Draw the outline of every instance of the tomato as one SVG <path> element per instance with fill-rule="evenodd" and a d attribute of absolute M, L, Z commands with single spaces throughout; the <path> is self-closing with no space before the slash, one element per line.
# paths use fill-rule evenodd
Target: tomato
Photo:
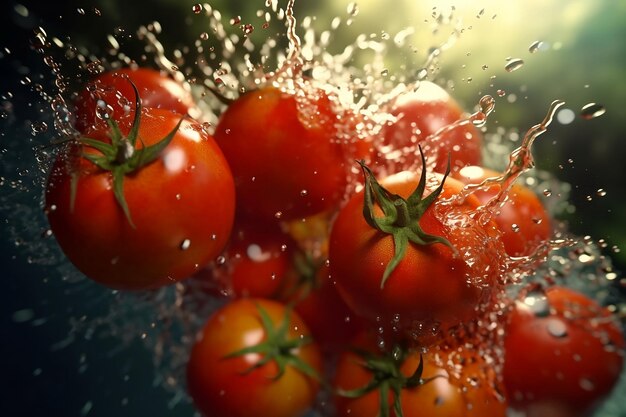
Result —
<path fill-rule="evenodd" d="M 388 384 L 390 389 L 386 400 L 391 416 L 399 417 L 393 407 L 396 396 L 392 387 L 399 382 L 401 388 L 398 402 L 404 417 L 440 416 L 444 417 L 505 417 L 507 404 L 496 396 L 496 381 L 492 371 L 481 357 L 464 353 L 464 363 L 458 374 L 454 375 L 436 361 L 435 353 L 430 352 L 422 356 L 416 352 L 408 353 L 398 361 L 390 352 L 385 353 L 370 344 L 358 344 L 354 351 L 347 351 L 340 357 L 336 370 L 333 386 L 340 393 L 334 397 L 338 417 L 376 417 L 381 415 L 381 399 L 382 393 L 380 387 L 353 398 L 345 396 L 344 392 L 356 390 L 365 386 L 376 378 Z M 423 363 L 422 383 L 410 384 L 405 380 L 412 376 L 418 368 L 421 359 Z M 442 353 L 441 363 L 446 363 L 448 353 Z M 364 357 L 363 352 L 371 358 L 375 358 L 376 363 Z"/>
<path fill-rule="evenodd" d="M 502 239 L 507 253 L 512 256 L 523 256 L 530 255 L 539 243 L 546 241 L 551 236 L 551 219 L 540 200 L 528 187 L 515 183 L 510 189 L 507 195 L 507 201 L 497 210 L 494 220 L 502 233 Z M 487 178 L 495 178 L 501 174 L 491 170 L 476 166 L 469 166 L 452 175 L 466 184 L 479 184 Z M 497 195 L 502 187 L 498 185 L 492 185 L 485 188 L 477 189 L 473 194 L 477 196 L 481 203 L 485 204 Z"/>
<path fill-rule="evenodd" d="M 222 276 L 226 289 L 236 297 L 278 298 L 282 292 L 295 278 L 295 272 L 293 262 L 294 253 L 297 249 L 296 244 L 290 237 L 273 224 L 265 225 L 254 222 L 242 222 L 237 226 L 230 243 L 225 253 L 225 265 L 215 272 Z"/>
<path fill-rule="evenodd" d="M 234 182 L 226 160 L 214 140 L 203 131 L 200 125 L 187 118 L 176 128 L 182 117 L 167 110 L 142 108 L 139 129 L 133 157 L 142 154 L 139 149 L 147 149 L 175 130 L 172 141 L 156 154 L 153 161 L 121 177 L 121 185 L 115 182 L 113 172 L 95 165 L 89 158 L 103 157 L 102 153 L 94 147 L 111 143 L 110 130 L 97 126 L 86 132 L 93 140 L 90 145 L 72 145 L 59 155 L 51 171 L 46 189 L 45 208 L 51 228 L 61 248 L 73 264 L 88 277 L 111 288 L 135 290 L 159 287 L 187 277 L 216 257 L 228 241 L 234 217 Z M 110 164 L 113 171 L 128 166 L 117 160 L 133 149 L 128 139 L 123 139 L 121 143 L 128 145 L 121 156 L 117 148 Z M 132 119 L 129 115 L 119 118 L 119 128 L 124 136 L 129 134 Z M 72 192 L 72 177 L 76 178 L 75 193 Z M 116 190 L 120 191 L 123 198 L 116 196 Z"/>
<path fill-rule="evenodd" d="M 307 324 L 317 342 L 324 348 L 334 350 L 344 347 L 356 334 L 364 325 L 363 320 L 356 316 L 347 306 L 339 294 L 329 274 L 328 266 L 322 266 L 317 271 L 311 283 L 305 284 L 305 288 L 300 289 L 292 298 L 295 302 L 295 310 Z"/>
<path fill-rule="evenodd" d="M 619 377 L 623 363 L 624 338 L 621 330 L 608 311 L 586 296 L 567 288 L 554 286 L 543 291 L 529 291 L 522 300 L 517 302 L 510 316 L 505 339 L 504 383 L 513 407 L 527 412 L 529 417 L 542 417 L 558 415 L 574 417 L 591 414 L 595 406 L 610 393 Z"/>
<path fill-rule="evenodd" d="M 371 204 L 373 217 L 379 218 L 380 228 L 393 229 L 387 233 L 375 228 L 363 213 L 368 204 L 362 191 L 352 197 L 339 213 L 330 233 L 329 256 L 331 274 L 342 297 L 355 313 L 388 328 L 408 329 L 424 342 L 433 331 L 444 330 L 475 319 L 481 307 L 489 303 L 493 291 L 498 285 L 504 263 L 504 249 L 498 240 L 495 223 L 479 224 L 470 215 L 481 203 L 472 195 L 458 203 L 444 202 L 458 195 L 464 186 L 459 181 L 436 174 L 415 173 L 406 171 L 384 178 L 378 187 L 371 187 L 373 194 L 387 194 L 386 206 L 396 207 L 398 213 L 395 218 L 382 211 L 380 200 Z M 422 175 L 432 194 L 416 200 L 416 193 Z M 368 182 L 372 175 L 366 173 L 365 191 L 369 190 Z M 434 191 L 433 182 L 440 184 Z M 396 260 L 395 269 L 390 268 Z M 404 254 L 399 250 L 404 245 Z M 410 240 L 416 234 L 418 239 Z M 430 198 L 428 205 L 423 205 Z"/>
<path fill-rule="evenodd" d="M 284 220 L 299 219 L 334 208 L 339 204 L 349 184 L 351 168 L 362 144 L 355 131 L 346 133 L 343 119 L 339 118 L 328 95 L 321 90 L 313 89 L 292 94 L 273 87 L 265 87 L 245 94 L 231 104 L 221 116 L 216 128 L 215 137 L 231 165 L 235 179 L 239 204 L 238 208 L 246 215 L 263 221 L 280 219 Z"/>
<path fill-rule="evenodd" d="M 381 134 L 380 153 L 377 159 L 378 163 L 388 168 L 386 172 L 395 172 L 414 168 L 414 164 L 419 162 L 417 146 L 421 145 L 427 157 L 427 162 L 438 172 L 443 172 L 446 168 L 448 158 L 450 154 L 452 173 L 467 165 L 480 165 L 481 161 L 482 134 L 474 125 L 469 122 L 438 135 L 434 136 L 441 129 L 464 118 L 463 111 L 459 105 L 444 89 L 429 81 L 422 81 L 416 90 L 402 93 L 389 104 L 388 112 L 397 119 L 384 125 Z"/>
<path fill-rule="evenodd" d="M 147 68 L 125 68 L 103 73 L 94 79 L 79 95 L 75 103 L 76 119 L 76 128 L 83 133 L 94 124 L 106 126 L 106 122 L 101 115 L 107 114 L 109 118 L 116 120 L 122 116 L 129 114 L 134 109 L 135 101 L 132 87 L 128 80 L 132 81 L 138 89 L 143 107 L 155 107 L 186 115 L 195 105 L 192 95 L 181 84 L 159 71 Z"/>
<path fill-rule="evenodd" d="M 302 415 L 313 403 L 319 388 L 319 381 L 297 366 L 301 362 L 317 374 L 321 373 L 321 355 L 315 342 L 305 342 L 310 335 L 306 326 L 297 314 L 286 309 L 284 305 L 273 301 L 257 299 L 242 299 L 233 302 L 220 309 L 209 318 L 191 352 L 187 369 L 188 390 L 197 408 L 207 416 L 258 417 L 294 417 Z M 244 349 L 249 349 L 263 343 L 270 344 L 268 351 L 232 355 Z M 281 326 L 287 326 L 284 338 L 275 337 Z M 265 321 L 270 321 L 275 328 L 273 332 L 268 332 Z M 271 357 L 269 352 L 278 353 L 279 358 Z M 279 362 L 286 362 L 281 372 Z M 263 319 L 263 311 L 267 317 Z"/>

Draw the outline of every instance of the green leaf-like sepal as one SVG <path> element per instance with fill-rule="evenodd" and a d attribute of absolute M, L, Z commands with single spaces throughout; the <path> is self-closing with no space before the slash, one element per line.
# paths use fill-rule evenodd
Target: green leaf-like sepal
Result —
<path fill-rule="evenodd" d="M 79 142 L 84 146 L 94 149 L 100 153 L 83 152 L 82 156 L 102 170 L 111 172 L 113 183 L 113 191 L 115 198 L 131 226 L 135 228 L 124 192 L 124 182 L 125 176 L 136 172 L 156 160 L 161 153 L 171 142 L 182 124 L 184 117 L 182 117 L 175 127 L 166 136 L 150 146 L 144 146 L 139 134 L 142 106 L 138 91 L 134 83 L 127 78 L 133 89 L 135 96 L 135 112 L 132 124 L 128 135 L 124 137 L 116 120 L 106 119 L 109 129 L 108 133 L 111 143 L 85 137 L 80 138 Z M 75 193 L 79 178 L 77 174 L 72 184 L 71 206 L 74 207 Z M 142 146 L 136 149 L 138 139 Z"/>
<path fill-rule="evenodd" d="M 372 374 L 371 380 L 363 386 L 352 390 L 336 390 L 337 395 L 352 399 L 359 398 L 375 390 L 379 391 L 379 417 L 389 417 L 391 407 L 397 417 L 404 417 L 401 405 L 401 396 L 403 389 L 415 388 L 428 383 L 436 378 L 445 377 L 445 375 L 437 375 L 424 379 L 423 375 L 424 365 L 423 357 L 420 353 L 418 366 L 410 377 L 404 376 L 400 369 L 407 356 L 407 351 L 396 346 L 392 351 L 379 356 L 368 351 L 354 350 L 354 353 L 363 359 L 361 365 Z M 389 404 L 389 395 L 390 391 L 394 400 Z"/>
<path fill-rule="evenodd" d="M 425 157 L 420 146 L 419 148 L 423 167 L 417 187 L 406 200 L 397 194 L 393 194 L 380 185 L 371 171 L 363 161 L 359 161 L 365 178 L 363 216 L 368 225 L 384 233 L 392 235 L 394 244 L 394 255 L 387 265 L 381 280 L 381 289 L 383 288 L 388 278 L 402 260 L 406 252 L 409 242 L 419 245 L 428 245 L 440 243 L 454 249 L 452 245 L 446 238 L 426 233 L 420 226 L 419 221 L 428 208 L 434 203 L 441 193 L 445 182 L 450 172 L 450 159 L 448 159 L 447 169 L 439 186 L 424 198 L 426 183 Z M 384 213 L 381 217 L 376 217 L 374 209 L 376 203 Z"/>
<path fill-rule="evenodd" d="M 291 316 L 292 308 L 288 307 L 281 323 L 277 327 L 274 323 L 267 312 L 258 304 L 256 305 L 261 324 L 265 332 L 265 340 L 255 345 L 246 347 L 226 355 L 225 359 L 241 356 L 252 353 L 261 354 L 261 359 L 243 372 L 244 375 L 273 361 L 277 366 L 278 370 L 276 374 L 270 378 L 277 380 L 283 376 L 287 366 L 291 366 L 307 376 L 321 383 L 321 378 L 317 371 L 297 355 L 295 351 L 302 347 L 312 342 L 312 338 L 307 336 L 289 339 L 289 328 L 291 321 Z"/>

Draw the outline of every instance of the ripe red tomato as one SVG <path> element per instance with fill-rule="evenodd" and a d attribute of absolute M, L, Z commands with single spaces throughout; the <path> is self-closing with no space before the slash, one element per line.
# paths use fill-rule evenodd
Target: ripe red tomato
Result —
<path fill-rule="evenodd" d="M 318 344 L 327 350 L 336 350 L 344 347 L 352 340 L 359 330 L 365 326 L 362 319 L 356 316 L 339 295 L 334 283 L 329 275 L 329 269 L 326 265 L 318 269 L 312 282 L 304 284 L 304 288 L 300 288 L 291 298 L 295 303 L 295 310 L 307 324 Z"/>
<path fill-rule="evenodd" d="M 528 292 L 523 300 L 516 303 L 506 330 L 505 347 L 504 381 L 511 405 L 517 409 L 526 411 L 529 417 L 562 416 L 581 416 L 591 414 L 595 406 L 609 394 L 619 377 L 623 363 L 624 337 L 616 322 L 612 321 L 608 311 L 586 296 L 564 287 L 551 287 L 543 292 L 539 290 Z"/>
<path fill-rule="evenodd" d="M 79 95 L 75 103 L 76 119 L 76 128 L 83 133 L 95 124 L 106 128 L 106 121 L 103 117 L 106 113 L 110 119 L 116 120 L 125 115 L 131 113 L 135 106 L 135 98 L 133 89 L 128 80 L 132 81 L 137 88 L 142 102 L 142 106 L 148 108 L 155 107 L 181 114 L 187 114 L 195 105 L 192 95 L 180 84 L 160 71 L 147 68 L 125 68 L 103 73 L 94 79 Z"/>
<path fill-rule="evenodd" d="M 357 138 L 356 129 L 352 135 L 342 123 L 353 123 L 339 118 L 328 95 L 321 90 L 311 89 L 293 94 L 271 87 L 265 87 L 246 94 L 234 101 L 222 115 L 216 128 L 215 137 L 232 167 L 237 189 L 238 207 L 248 216 L 264 220 L 274 220 L 278 217 L 284 220 L 300 219 L 336 207 L 344 195 L 348 186 L 354 159 L 359 156 L 363 146 L 370 147 Z"/>
<path fill-rule="evenodd" d="M 419 162 L 417 145 L 421 145 L 427 158 L 428 164 L 438 172 L 445 172 L 449 154 L 451 158 L 451 172 L 455 171 L 466 165 L 480 165 L 481 161 L 482 134 L 473 124 L 468 123 L 445 132 L 438 137 L 432 136 L 441 129 L 463 118 L 463 111 L 459 105 L 444 89 L 429 81 L 422 81 L 416 90 L 401 94 L 390 104 L 389 113 L 398 119 L 387 124 L 382 128 L 380 149 L 385 152 L 380 152 L 377 158 L 377 162 L 388 168 L 386 172 L 396 172 L 414 168 L 414 164 Z"/>
<path fill-rule="evenodd" d="M 257 299 L 241 299 L 226 305 L 209 318 L 199 339 L 193 347 L 187 367 L 188 390 L 199 410 L 208 416 L 257 417 L 296 417 L 312 406 L 319 388 L 319 382 L 296 366 L 300 361 L 319 374 L 322 367 L 321 355 L 315 342 L 305 343 L 310 336 L 307 327 L 296 313 L 288 311 L 283 304 L 272 301 Z M 276 353 L 281 357 L 268 360 L 268 352 L 254 352 L 233 356 L 234 353 L 263 343 L 270 344 L 268 351 Z M 265 325 L 267 320 L 275 327 L 274 332 L 269 332 Z M 281 326 L 287 326 L 280 339 L 277 335 Z M 278 362 L 287 361 L 281 373 Z M 262 311 L 268 316 L 263 318 Z"/>
<path fill-rule="evenodd" d="M 445 330 L 476 318 L 480 307 L 489 301 L 493 290 L 498 285 L 503 265 L 504 249 L 497 239 L 495 224 L 480 225 L 468 215 L 481 204 L 476 197 L 470 196 L 461 203 L 444 204 L 443 201 L 457 195 L 463 189 L 463 183 L 446 177 L 440 196 L 419 217 L 414 215 L 417 210 L 414 204 L 407 209 L 410 215 L 385 222 L 401 230 L 397 233 L 414 233 L 417 226 L 428 235 L 426 240 L 436 237 L 445 238 L 453 248 L 437 241 L 431 244 L 406 243 L 406 251 L 384 285 L 380 283 L 399 245 L 393 235 L 381 232 L 368 223 L 364 215 L 364 192 L 354 195 L 340 212 L 331 230 L 329 252 L 331 274 L 342 297 L 355 313 L 388 328 L 408 329 L 423 341 L 438 330 Z M 381 184 L 395 201 L 392 205 L 399 208 L 397 197 L 413 200 L 420 176 L 406 171 L 385 178 Z M 426 183 L 433 189 L 433 180 L 440 184 L 445 179 L 439 174 L 430 174 Z M 380 218 L 384 214 L 378 202 L 373 205 L 374 215 Z"/>
<path fill-rule="evenodd" d="M 115 193 L 116 188 L 112 173 L 95 165 L 86 158 L 102 156 L 93 146 L 73 145 L 59 155 L 51 171 L 46 189 L 45 206 L 51 228 L 59 244 L 71 262 L 88 277 L 109 287 L 120 289 L 139 289 L 154 288 L 186 278 L 217 256 L 228 241 L 234 217 L 234 183 L 228 165 L 216 143 L 193 121 L 185 119 L 176 131 L 176 126 L 182 117 L 167 110 L 144 108 L 141 113 L 138 138 L 133 155 L 139 155 L 139 150 L 154 144 L 175 129 L 175 133 L 169 144 L 157 154 L 155 160 L 123 177 L 121 191 L 128 208 L 128 216 Z M 109 130 L 96 127 L 87 131 L 87 135 L 97 143 L 110 145 Z M 123 135 L 128 135 L 132 120 L 130 115 L 118 119 L 119 127 Z M 110 165 L 115 169 L 120 169 L 120 163 L 114 161 Z M 76 178 L 74 197 L 72 191 L 72 177 Z"/>
<path fill-rule="evenodd" d="M 226 289 L 236 297 L 278 298 L 286 286 L 296 279 L 293 262 L 294 253 L 297 249 L 296 244 L 289 236 L 273 224 L 263 225 L 256 222 L 245 222 L 238 225 L 233 234 L 229 245 L 225 253 L 225 265 L 215 270 L 216 274 L 222 276 Z"/>
<path fill-rule="evenodd" d="M 498 399 L 495 388 L 496 382 L 492 371 L 481 357 L 464 354 L 464 363 L 457 375 L 453 375 L 437 363 L 435 354 L 430 352 L 423 356 L 423 372 L 421 376 L 425 383 L 412 386 L 405 386 L 401 389 L 399 403 L 404 417 L 504 417 L 506 413 L 506 403 Z M 359 344 L 356 349 L 362 349 L 378 361 L 373 366 L 360 354 L 363 350 L 347 351 L 340 357 L 336 370 L 333 386 L 341 394 L 334 397 L 338 417 L 377 417 L 381 408 L 381 389 L 375 389 L 355 398 L 351 398 L 341 395 L 342 392 L 355 390 L 365 386 L 375 378 L 374 370 L 377 369 L 377 377 L 391 386 L 401 378 L 409 378 L 417 371 L 420 361 L 420 355 L 416 352 L 409 353 L 401 361 L 393 360 L 390 353 L 383 353 L 375 347 Z M 387 400 L 391 417 L 399 417 L 393 408 L 395 397 L 393 389 L 389 389 Z M 441 363 L 446 363 L 447 353 L 442 353 Z"/>
<path fill-rule="evenodd" d="M 551 234 L 551 220 L 539 198 L 529 188 L 516 183 L 510 189 L 506 203 L 498 210 L 494 220 L 502 233 L 502 239 L 507 253 L 512 256 L 523 256 L 530 255 L 539 243 L 547 240 Z M 495 171 L 476 166 L 469 166 L 452 175 L 466 184 L 478 184 L 488 178 L 496 177 L 500 175 Z M 499 185 L 493 185 L 483 189 L 473 192 L 484 205 L 497 195 L 500 190 Z"/>

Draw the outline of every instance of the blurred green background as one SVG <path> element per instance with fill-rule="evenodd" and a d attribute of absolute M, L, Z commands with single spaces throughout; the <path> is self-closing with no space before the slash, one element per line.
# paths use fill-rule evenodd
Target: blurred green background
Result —
<path fill-rule="evenodd" d="M 417 29 L 409 41 L 411 48 L 385 56 L 385 66 L 393 73 L 416 71 L 430 48 L 449 37 L 450 25 L 433 35 L 433 13 L 454 9 L 454 19 L 460 19 L 463 30 L 453 47 L 445 51 L 440 59 L 441 71 L 436 80 L 449 80 L 452 94 L 469 110 L 483 94 L 495 95 L 498 105 L 487 126 L 492 133 L 500 127 L 522 132 L 542 120 L 552 99 L 562 99 L 577 116 L 569 125 L 556 122 L 536 144 L 534 153 L 538 168 L 551 172 L 559 179 L 572 185 L 570 200 L 577 210 L 567 218 L 571 232 L 607 240 L 607 251 L 621 271 L 626 271 L 626 170 L 624 161 L 626 154 L 626 2 L 609 0 L 588 1 L 578 0 L 400 1 L 365 0 L 357 2 L 359 12 L 350 26 L 335 32 L 333 45 L 348 45 L 360 32 L 380 38 L 394 35 L 410 25 Z M 25 193 L 3 184 L 0 188 L 3 204 L 0 211 L 0 275 L 5 283 L 0 310 L 0 363 L 8 388 L 0 390 L 0 416 L 58 415 L 63 416 L 189 416 L 194 413 L 188 405 L 168 409 L 169 396 L 152 386 L 153 367 L 141 344 L 133 343 L 123 354 L 115 353 L 116 340 L 82 341 L 57 350 L 50 349 L 68 330 L 67 316 L 87 309 L 66 304 L 68 287 L 57 279 L 58 271 L 42 263 L 29 263 L 20 244 L 16 244 L 15 216 L 37 215 L 36 223 L 43 221 L 37 212 L 38 186 L 36 169 L 25 175 L 30 182 Z M 132 35 L 138 26 L 159 20 L 163 29 L 160 38 L 168 52 L 194 43 L 201 33 L 211 29 L 191 11 L 195 1 L 168 0 L 150 1 L 97 0 L 56 2 L 4 0 L 0 8 L 0 93 L 3 107 L 12 117 L 0 120 L 0 178 L 8 180 L 23 177 L 17 161 L 25 160 L 38 139 L 28 135 L 30 123 L 42 117 L 40 101 L 30 88 L 19 83 L 24 77 L 50 73 L 39 56 L 28 48 L 35 27 L 42 26 L 50 33 L 68 35 L 72 42 L 98 54 L 102 53 L 107 35 L 121 29 Z M 255 12 L 264 8 L 264 0 L 210 1 L 213 8 L 221 11 L 225 21 L 237 16 L 256 25 L 255 38 L 284 31 L 283 25 L 274 21 L 267 31 L 258 30 L 263 22 Z M 316 16 L 315 28 L 328 29 L 334 16 L 348 18 L 349 1 L 296 1 L 295 17 Z M 591 102 L 603 104 L 607 113 L 590 121 L 578 116 L 582 107 Z M 525 65 L 513 73 L 504 70 L 508 58 L 524 59 Z M 22 214 L 11 212 L 14 202 L 34 207 L 33 211 Z M 535 54 L 528 50 L 535 40 L 544 44 Z M 30 313 L 43 320 L 21 320 Z M 503 97 L 497 96 L 497 90 L 505 90 Z M 598 194 L 599 188 L 607 192 L 603 197 Z"/>

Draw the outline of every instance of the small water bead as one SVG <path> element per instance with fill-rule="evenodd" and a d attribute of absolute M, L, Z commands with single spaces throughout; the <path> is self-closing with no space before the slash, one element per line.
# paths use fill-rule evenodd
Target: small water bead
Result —
<path fill-rule="evenodd" d="M 185 250 L 189 249 L 189 248 L 191 244 L 191 240 L 189 239 L 184 239 L 179 246 L 181 250 Z"/>
<path fill-rule="evenodd" d="M 534 41 L 529 47 L 529 49 L 528 49 L 530 53 L 535 53 L 540 50 L 543 46 L 543 42 L 539 41 Z"/>
<path fill-rule="evenodd" d="M 511 59 L 504 67 L 507 72 L 513 72 L 518 70 L 524 65 L 524 61 L 521 59 Z"/>
<path fill-rule="evenodd" d="M 202 12 L 203 8 L 202 4 L 194 4 L 192 7 L 192 12 L 195 14 L 200 14 Z"/>
<path fill-rule="evenodd" d="M 551 318 L 547 325 L 547 330 L 550 335 L 556 338 L 563 338 L 568 336 L 567 326 L 561 319 L 557 318 Z"/>
<path fill-rule="evenodd" d="M 590 120 L 605 114 L 606 113 L 606 109 L 603 105 L 595 103 L 589 103 L 581 108 L 580 116 L 586 120 Z"/>

